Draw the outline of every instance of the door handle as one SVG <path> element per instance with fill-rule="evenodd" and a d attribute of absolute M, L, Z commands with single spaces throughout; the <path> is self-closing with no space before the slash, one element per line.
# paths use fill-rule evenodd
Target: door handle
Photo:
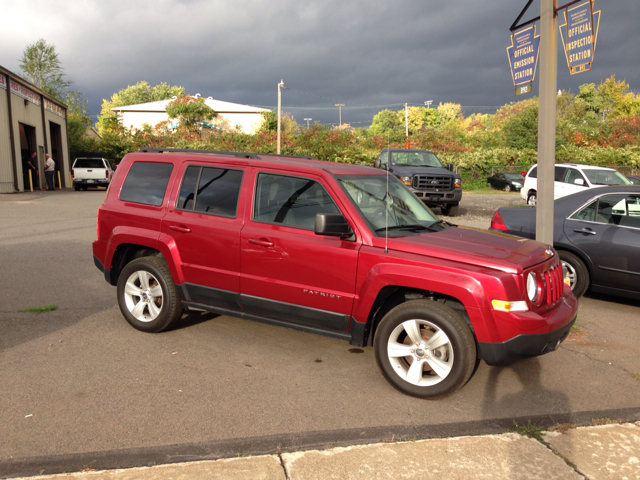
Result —
<path fill-rule="evenodd" d="M 262 246 L 267 247 L 273 247 L 274 243 L 266 239 L 247 239 L 250 244 Z"/>
<path fill-rule="evenodd" d="M 191 229 L 187 227 L 183 226 L 175 225 L 171 225 L 168 227 L 172 230 L 184 233 L 190 233 L 191 231 Z"/>
<path fill-rule="evenodd" d="M 597 232 L 587 228 L 584 228 L 580 229 L 574 229 L 574 232 L 579 233 L 592 235 L 596 235 Z"/>

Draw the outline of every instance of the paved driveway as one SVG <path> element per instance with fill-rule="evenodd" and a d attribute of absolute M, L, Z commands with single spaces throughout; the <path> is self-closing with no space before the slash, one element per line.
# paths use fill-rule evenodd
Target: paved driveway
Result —
<path fill-rule="evenodd" d="M 115 288 L 108 285 L 93 264 L 91 246 L 96 226 L 95 215 L 105 191 L 59 192 L 0 196 L 0 475 L 50 473 L 88 468 L 108 468 L 319 447 L 404 438 L 416 438 L 500 432 L 513 427 L 513 420 L 549 425 L 566 422 L 587 424 L 594 418 L 640 420 L 640 303 L 605 297 L 581 298 L 577 332 L 556 352 L 501 368 L 481 364 L 469 384 L 452 397 L 430 402 L 404 396 L 387 384 L 376 367 L 372 348 L 357 349 L 341 341 L 239 319 L 209 314 L 190 314 L 178 329 L 160 334 L 142 334 L 127 325 L 116 306 Z M 59 305 L 57 310 L 39 315 L 18 310 L 50 304 Z M 463 212 L 472 210 L 473 195 L 464 195 Z"/>

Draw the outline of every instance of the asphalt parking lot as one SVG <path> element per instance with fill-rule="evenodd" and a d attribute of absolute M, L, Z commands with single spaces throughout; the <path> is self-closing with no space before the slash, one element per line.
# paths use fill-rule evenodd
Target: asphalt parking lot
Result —
<path fill-rule="evenodd" d="M 0 299 L 0 477 L 80 470 L 84 468 L 112 468 L 373 442 L 503 432 L 513 428 L 514 421 L 548 426 L 560 423 L 590 424 L 593 419 L 640 421 L 640 303 L 611 297 L 582 297 L 576 329 L 558 351 L 506 367 L 489 367 L 482 362 L 473 378 L 460 392 L 443 400 L 427 401 L 404 396 L 387 384 L 377 368 L 371 348 L 357 349 L 342 341 L 223 316 L 194 314 L 184 317 L 179 328 L 160 334 L 146 334 L 130 328 L 116 306 L 115 291 L 93 264 L 91 243 L 95 236 L 95 215 L 105 191 L 95 191 L 0 195 Z M 486 229 L 494 211 L 501 205 L 523 202 L 517 193 L 489 195 L 464 195 L 459 216 L 447 220 L 463 225 Z M 58 309 L 39 314 L 20 311 L 54 303 Z"/>

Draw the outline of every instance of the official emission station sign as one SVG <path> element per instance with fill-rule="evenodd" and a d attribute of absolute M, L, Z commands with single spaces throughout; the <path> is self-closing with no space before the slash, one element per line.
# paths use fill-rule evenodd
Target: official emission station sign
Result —
<path fill-rule="evenodd" d="M 601 11 L 593 12 L 593 2 L 589 1 L 569 9 L 564 12 L 565 18 L 565 24 L 559 27 L 569 71 L 572 75 L 590 70 L 593 62 L 597 38 L 600 16 Z"/>
<path fill-rule="evenodd" d="M 539 50 L 540 36 L 535 36 L 535 25 L 515 33 L 511 37 L 512 45 L 507 48 L 513 82 L 515 87 L 515 94 L 517 95 L 532 92 L 532 83 L 535 77 Z"/>

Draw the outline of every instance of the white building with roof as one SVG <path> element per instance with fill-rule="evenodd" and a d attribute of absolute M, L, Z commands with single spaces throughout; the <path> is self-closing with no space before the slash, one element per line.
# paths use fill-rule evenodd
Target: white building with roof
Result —
<path fill-rule="evenodd" d="M 258 130 L 262 120 L 261 114 L 270 110 L 252 106 L 221 101 L 208 97 L 204 102 L 219 115 L 209 122 L 215 127 L 227 130 L 240 127 L 244 133 L 254 133 Z M 171 99 L 134 105 L 114 107 L 110 109 L 117 114 L 120 124 L 124 127 L 131 130 L 142 129 L 143 124 L 147 124 L 152 127 L 163 121 L 170 121 L 165 108 L 172 101 Z"/>

